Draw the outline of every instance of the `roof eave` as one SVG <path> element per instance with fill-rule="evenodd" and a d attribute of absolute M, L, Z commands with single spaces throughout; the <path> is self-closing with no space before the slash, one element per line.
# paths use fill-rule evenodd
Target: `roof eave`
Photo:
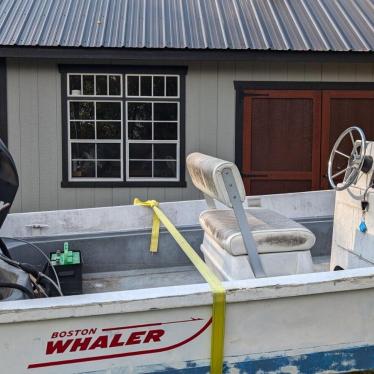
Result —
<path fill-rule="evenodd" d="M 33 58 L 67 60 L 77 59 L 81 61 L 92 60 L 143 61 L 153 62 L 160 61 L 166 61 L 170 62 L 177 61 L 261 61 L 267 60 L 272 61 L 283 61 L 288 60 L 304 62 L 374 62 L 374 51 L 364 51 L 360 52 L 354 51 L 287 51 L 262 50 L 200 49 L 157 49 L 135 48 L 97 48 L 69 47 L 11 46 L 0 46 L 0 57 L 13 58 Z"/>

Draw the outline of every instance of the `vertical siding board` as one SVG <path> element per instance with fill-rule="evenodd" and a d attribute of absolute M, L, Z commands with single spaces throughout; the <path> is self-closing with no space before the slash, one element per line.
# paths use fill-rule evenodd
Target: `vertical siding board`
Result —
<path fill-rule="evenodd" d="M 141 199 L 142 200 L 148 200 L 148 189 L 146 188 L 131 188 L 130 191 L 130 205 L 133 204 L 134 199 L 137 198 Z"/>
<path fill-rule="evenodd" d="M 305 80 L 308 81 L 321 81 L 322 77 L 321 63 L 307 63 L 305 66 Z"/>
<path fill-rule="evenodd" d="M 56 150 L 57 146 L 56 141 L 59 129 L 57 125 L 57 110 L 56 103 L 58 94 L 57 89 L 55 76 L 56 72 L 54 66 L 50 64 L 39 64 L 38 69 L 38 89 L 37 93 L 38 97 L 39 129 L 39 167 L 40 173 L 39 184 L 40 182 L 39 194 L 40 204 L 38 208 L 42 210 L 58 209 L 58 170 L 57 172 L 58 159 Z"/>
<path fill-rule="evenodd" d="M 127 205 L 131 203 L 130 200 L 130 188 L 125 187 L 123 188 L 113 188 L 113 204 L 114 206 L 121 205 Z"/>
<path fill-rule="evenodd" d="M 76 194 L 76 207 L 79 208 L 86 208 L 95 207 L 94 190 L 93 188 L 78 188 Z"/>
<path fill-rule="evenodd" d="M 201 68 L 200 87 L 200 100 L 198 108 L 199 112 L 199 127 L 200 151 L 214 156 L 217 155 L 217 125 L 218 107 L 217 103 L 218 91 L 218 63 L 203 63 Z"/>
<path fill-rule="evenodd" d="M 171 201 L 178 201 L 183 199 L 182 194 L 182 190 L 185 188 L 166 188 L 165 190 L 165 194 L 164 201 L 170 202 Z M 187 172 L 188 174 L 188 171 Z"/>
<path fill-rule="evenodd" d="M 113 189 L 111 188 L 94 188 L 94 206 L 98 207 L 111 206 L 113 205 Z"/>
<path fill-rule="evenodd" d="M 189 65 L 188 73 L 186 77 L 186 140 L 185 138 L 186 146 L 186 155 L 192 152 L 200 151 L 200 141 L 199 130 L 201 123 L 199 108 L 201 96 L 200 88 L 201 70 L 201 64 L 197 63 L 193 63 Z M 199 193 L 193 185 L 187 170 L 186 171 L 186 177 L 187 187 L 182 189 L 182 200 L 197 199 L 201 197 Z"/>
<path fill-rule="evenodd" d="M 304 81 L 305 79 L 305 64 L 303 63 L 298 62 L 296 63 L 288 63 L 287 66 L 287 80 L 290 81 Z"/>
<path fill-rule="evenodd" d="M 8 121 L 8 143 L 9 149 L 14 159 L 20 178 L 22 178 L 21 157 L 21 139 L 20 116 L 20 69 L 18 61 L 11 61 L 7 60 L 7 99 Z M 20 184 L 15 200 L 12 207 L 12 212 L 22 212 L 22 184 Z"/>
<path fill-rule="evenodd" d="M 240 81 L 248 81 L 253 80 L 253 63 L 249 62 L 236 62 L 235 65 L 235 80 Z"/>
<path fill-rule="evenodd" d="M 288 79 L 288 68 L 287 64 L 271 63 L 270 64 L 269 70 L 270 80 L 281 81 L 283 81 Z"/>
<path fill-rule="evenodd" d="M 165 192 L 166 188 L 158 188 L 150 187 L 152 188 L 148 188 L 148 193 L 147 191 L 148 197 L 148 199 L 157 200 L 155 201 L 164 202 L 165 200 Z"/>
<path fill-rule="evenodd" d="M 34 61 L 23 65 L 20 74 L 20 116 L 21 138 L 21 163 L 22 175 L 20 181 L 22 185 L 22 209 L 25 211 L 37 211 L 39 207 L 39 134 L 38 124 L 39 120 L 38 115 L 38 95 L 37 97 L 38 88 L 37 75 L 38 77 L 37 65 Z"/>
<path fill-rule="evenodd" d="M 374 80 L 374 64 L 365 63 L 357 63 L 356 66 L 356 81 L 363 82 L 373 82 Z"/>
<path fill-rule="evenodd" d="M 338 80 L 341 81 L 351 82 L 356 81 L 356 68 L 355 64 L 349 63 L 340 63 L 338 69 Z"/>
<path fill-rule="evenodd" d="M 58 163 L 57 167 L 58 173 L 58 203 L 59 209 L 73 209 L 77 207 L 77 189 L 71 188 L 61 188 L 62 174 L 62 126 L 66 126 L 66 124 L 62 124 L 61 92 L 61 77 L 58 71 L 57 65 L 55 65 L 55 70 L 56 74 L 55 76 L 57 91 L 56 101 L 57 121 L 57 129 L 58 127 L 56 142 L 57 140 L 57 145 Z"/>
<path fill-rule="evenodd" d="M 333 63 L 325 63 L 327 64 L 322 64 L 322 81 L 337 81 L 339 80 L 338 71 L 338 65 Z"/>
<path fill-rule="evenodd" d="M 271 79 L 270 74 L 270 63 L 264 61 L 262 62 L 255 62 L 253 65 L 253 80 L 258 81 L 267 81 Z"/>
<path fill-rule="evenodd" d="M 218 67 L 218 83 L 217 87 L 218 93 L 218 107 L 217 130 L 217 155 L 221 158 L 232 161 L 236 160 L 235 159 L 235 92 L 233 82 L 235 78 L 235 66 L 231 63 L 220 63 Z"/>

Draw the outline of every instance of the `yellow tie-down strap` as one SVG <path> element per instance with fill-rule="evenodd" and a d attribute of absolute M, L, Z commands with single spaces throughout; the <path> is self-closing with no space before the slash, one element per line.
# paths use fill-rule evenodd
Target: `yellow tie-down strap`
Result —
<path fill-rule="evenodd" d="M 181 248 L 210 286 L 213 294 L 212 323 L 211 350 L 211 374 L 218 374 L 222 373 L 224 350 L 225 311 L 225 301 L 226 295 L 225 290 L 220 281 L 212 272 L 204 262 L 163 212 L 158 206 L 158 202 L 154 200 L 142 201 L 138 198 L 134 198 L 134 205 L 149 207 L 153 209 L 153 216 L 152 233 L 150 249 L 151 252 L 157 252 L 159 235 L 160 221 L 173 237 Z"/>

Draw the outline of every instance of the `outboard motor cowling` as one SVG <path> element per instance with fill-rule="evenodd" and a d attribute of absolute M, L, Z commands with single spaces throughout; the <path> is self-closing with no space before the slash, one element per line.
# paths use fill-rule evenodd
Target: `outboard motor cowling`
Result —
<path fill-rule="evenodd" d="M 4 142 L 0 138 L 0 229 L 12 205 L 16 195 L 19 185 L 19 179 L 16 167 L 13 159 Z"/>

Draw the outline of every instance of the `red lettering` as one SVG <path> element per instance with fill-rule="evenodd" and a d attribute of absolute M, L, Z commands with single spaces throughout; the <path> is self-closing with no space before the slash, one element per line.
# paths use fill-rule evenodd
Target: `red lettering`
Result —
<path fill-rule="evenodd" d="M 97 329 L 98 328 L 92 328 L 89 330 L 89 334 L 92 335 L 96 333 Z"/>
<path fill-rule="evenodd" d="M 121 342 L 120 339 L 122 335 L 120 334 L 116 334 L 114 335 L 109 347 L 111 348 L 115 347 L 119 347 L 124 345 L 124 342 Z"/>
<path fill-rule="evenodd" d="M 48 341 L 47 344 L 46 353 L 47 355 L 55 353 L 64 353 L 71 344 L 73 341 L 73 339 L 69 339 L 64 342 L 62 340 L 52 341 Z"/>
<path fill-rule="evenodd" d="M 150 330 L 144 340 L 143 343 L 148 343 L 152 341 L 157 342 L 159 342 L 162 335 L 163 336 L 165 333 L 165 331 L 161 329 L 157 330 Z"/>
<path fill-rule="evenodd" d="M 146 332 L 145 331 L 141 331 L 139 332 L 135 332 L 131 333 L 131 334 L 128 339 L 126 343 L 126 345 L 132 345 L 141 343 L 141 337 L 143 334 L 144 336 Z"/>
<path fill-rule="evenodd" d="M 88 346 L 92 339 L 91 337 L 87 337 L 89 338 L 80 339 L 82 338 L 75 339 L 75 340 L 70 350 L 72 352 L 74 352 L 78 350 L 79 348 L 79 351 L 86 350 L 88 349 Z"/>
<path fill-rule="evenodd" d="M 53 334 L 52 332 L 51 338 L 57 338 L 59 333 L 58 332 L 54 332 Z"/>
<path fill-rule="evenodd" d="M 98 348 L 107 348 L 108 346 L 108 336 L 99 336 L 89 348 L 89 350 L 92 350 Z"/>
<path fill-rule="evenodd" d="M 67 336 L 69 337 L 73 336 L 74 332 L 75 331 L 71 330 L 67 332 Z"/>

